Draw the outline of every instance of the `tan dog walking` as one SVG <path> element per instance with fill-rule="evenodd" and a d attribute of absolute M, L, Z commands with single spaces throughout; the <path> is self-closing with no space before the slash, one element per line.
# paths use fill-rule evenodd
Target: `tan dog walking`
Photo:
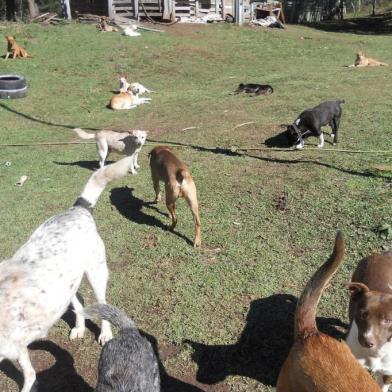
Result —
<path fill-rule="evenodd" d="M 17 44 L 14 36 L 8 35 L 10 36 L 6 36 L 8 46 L 7 48 L 7 52 L 5 56 L 5 60 L 7 60 L 11 55 L 13 59 L 18 58 L 24 58 L 31 57 L 24 48 Z"/>
<path fill-rule="evenodd" d="M 165 184 L 166 205 L 170 213 L 172 220 L 172 224 L 169 230 L 173 231 L 177 223 L 177 219 L 175 203 L 179 197 L 183 197 L 187 202 L 192 212 L 195 225 L 195 232 L 194 247 L 201 246 L 201 225 L 199 213 L 196 188 L 190 172 L 186 165 L 178 159 L 168 147 L 162 146 L 156 146 L 150 153 L 150 162 L 151 174 L 156 197 L 155 202 L 160 201 L 161 195 L 159 182 L 163 181 Z"/>

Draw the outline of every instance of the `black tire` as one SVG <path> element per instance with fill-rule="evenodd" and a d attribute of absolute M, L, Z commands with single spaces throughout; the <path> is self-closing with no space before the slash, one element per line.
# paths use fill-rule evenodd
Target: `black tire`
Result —
<path fill-rule="evenodd" d="M 24 76 L 20 75 L 0 75 L 0 90 L 14 90 L 21 89 L 25 87 L 26 87 L 26 81 Z"/>
<path fill-rule="evenodd" d="M 0 99 L 22 98 L 26 96 L 27 88 L 25 77 L 21 75 L 0 75 Z"/>
<path fill-rule="evenodd" d="M 22 98 L 26 96 L 27 90 L 27 86 L 23 87 L 25 88 L 14 90 L 1 90 L 0 88 L 0 99 L 13 99 Z"/>

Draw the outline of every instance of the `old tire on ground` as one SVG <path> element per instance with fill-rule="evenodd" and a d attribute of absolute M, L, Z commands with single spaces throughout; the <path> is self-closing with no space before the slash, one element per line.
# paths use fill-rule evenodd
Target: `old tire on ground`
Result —
<path fill-rule="evenodd" d="M 21 98 L 26 97 L 27 88 L 26 81 L 24 76 L 18 75 L 0 75 L 0 99 Z"/>

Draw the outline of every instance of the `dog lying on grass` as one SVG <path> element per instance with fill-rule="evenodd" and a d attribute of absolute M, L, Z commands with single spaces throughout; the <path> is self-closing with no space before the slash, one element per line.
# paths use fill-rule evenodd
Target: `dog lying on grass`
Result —
<path fill-rule="evenodd" d="M 137 87 L 130 85 L 126 92 L 121 92 L 113 96 L 107 106 L 113 110 L 117 110 L 132 109 L 142 104 L 150 103 L 151 98 L 139 97 L 139 90 Z"/>
<path fill-rule="evenodd" d="M 8 48 L 7 46 L 7 52 L 5 56 L 5 60 L 7 60 L 11 55 L 12 59 L 19 58 L 24 58 L 31 57 L 24 48 L 17 44 L 14 36 L 10 35 L 6 36 Z"/>
<path fill-rule="evenodd" d="M 117 32 L 118 30 L 118 29 L 108 24 L 106 20 L 108 18 L 104 16 L 102 16 L 101 18 L 100 16 L 100 21 L 96 26 L 100 31 L 105 32 Z"/>
<path fill-rule="evenodd" d="M 324 290 L 342 262 L 344 255 L 344 241 L 342 236 L 339 232 L 336 237 L 333 253 L 330 257 L 313 276 L 306 286 L 298 302 L 294 322 L 294 344 L 280 372 L 277 383 L 277 392 L 380 392 L 378 385 L 361 365 L 357 361 L 346 344 L 320 332 L 317 327 L 316 320 L 317 305 Z"/>
<path fill-rule="evenodd" d="M 367 67 L 384 66 L 388 66 L 388 64 L 386 63 L 381 62 L 372 58 L 368 58 L 362 53 L 364 52 L 359 51 L 356 56 L 356 59 L 354 64 L 347 66 L 350 67 Z"/>
<path fill-rule="evenodd" d="M 234 92 L 235 95 L 244 92 L 248 94 L 253 94 L 253 96 L 264 95 L 269 95 L 273 93 L 273 89 L 272 86 L 268 85 L 254 84 L 244 84 L 242 82 Z"/>
<path fill-rule="evenodd" d="M 289 141 L 298 149 L 302 149 L 304 146 L 304 138 L 311 136 L 318 136 L 320 141 L 317 147 L 322 148 L 324 145 L 324 136 L 321 127 L 329 124 L 332 130 L 333 145 L 336 145 L 338 141 L 338 132 L 342 111 L 341 104 L 346 102 L 343 100 L 337 100 L 335 101 L 326 101 L 315 107 L 304 111 L 299 115 L 295 122 L 287 127 L 286 134 Z"/>
<path fill-rule="evenodd" d="M 96 139 L 97 150 L 99 158 L 99 163 L 100 167 L 104 166 L 105 161 L 108 157 L 111 151 L 115 151 L 133 157 L 133 161 L 131 163 L 130 170 L 132 174 L 137 174 L 136 170 L 140 168 L 138 164 L 138 156 L 147 138 L 147 131 L 135 130 L 128 132 L 117 132 L 109 130 L 103 130 L 96 133 L 89 133 L 80 128 L 75 128 L 74 130 L 81 139 Z"/>
<path fill-rule="evenodd" d="M 103 348 L 100 357 L 98 369 L 98 381 L 95 392 L 158 392 L 161 390 L 160 385 L 160 378 L 158 362 L 152 347 L 149 341 L 139 333 L 132 320 L 127 317 L 127 315 L 112 305 L 96 304 L 86 308 L 81 312 L 81 316 L 88 319 L 95 318 L 99 318 L 108 321 L 118 328 L 119 332 L 118 336 L 109 341 Z"/>
<path fill-rule="evenodd" d="M 175 206 L 176 200 L 180 197 L 184 197 L 191 209 L 195 225 L 195 232 L 194 247 L 201 246 L 201 226 L 198 205 L 196 188 L 190 172 L 186 165 L 179 160 L 168 147 L 162 146 L 156 146 L 150 153 L 150 165 L 153 184 L 156 196 L 154 201 L 158 203 L 161 199 L 161 195 L 159 182 L 162 181 L 165 183 L 165 189 L 166 205 L 170 213 L 172 220 L 172 224 L 169 230 L 173 231 L 176 226 L 177 222 L 176 210 Z"/>
<path fill-rule="evenodd" d="M 92 210 L 105 187 L 109 182 L 127 175 L 133 163 L 133 157 L 126 157 L 121 160 L 98 170 L 89 179 L 82 193 L 71 208 L 50 218 L 35 230 L 25 244 L 21 246 L 11 258 L 0 263 L 0 361 L 4 359 L 17 360 L 22 368 L 24 379 L 23 392 L 29 392 L 34 384 L 36 376 L 30 361 L 27 347 L 31 342 L 45 337 L 50 327 L 64 314 L 70 303 L 78 313 L 83 307 L 75 295 L 85 273 L 99 303 L 105 303 L 108 274 L 104 244 L 98 233 L 92 214 Z M 75 327 L 71 330 L 70 339 L 82 338 L 85 330 L 84 317 L 77 313 Z M 109 321 L 102 321 L 99 343 L 104 344 L 112 338 Z"/>
<path fill-rule="evenodd" d="M 139 95 L 143 95 L 142 94 L 154 92 L 154 91 L 148 89 L 141 84 L 136 82 L 132 83 L 129 83 L 126 78 L 127 77 L 121 77 L 120 80 L 120 88 L 119 92 L 127 92 L 130 87 L 133 89 L 137 89 Z"/>

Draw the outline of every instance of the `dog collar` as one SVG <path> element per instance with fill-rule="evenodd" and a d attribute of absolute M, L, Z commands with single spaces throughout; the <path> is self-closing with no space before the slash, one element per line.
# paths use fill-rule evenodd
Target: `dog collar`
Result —
<path fill-rule="evenodd" d="M 301 131 L 298 126 L 294 123 L 292 125 L 296 133 L 298 140 L 297 138 L 297 143 L 300 142 L 304 141 L 303 140 Z"/>
<path fill-rule="evenodd" d="M 91 203 L 82 197 L 78 197 L 73 205 L 75 207 L 81 207 L 85 209 L 91 213 L 91 215 L 93 211 L 93 207 Z"/>

